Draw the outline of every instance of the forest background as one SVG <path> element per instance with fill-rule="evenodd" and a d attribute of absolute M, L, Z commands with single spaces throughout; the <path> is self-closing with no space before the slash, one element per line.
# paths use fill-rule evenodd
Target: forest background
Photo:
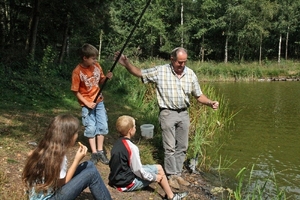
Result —
<path fill-rule="evenodd" d="M 279 63 L 281 59 L 298 59 L 300 55 L 300 42 L 299 38 L 300 24 L 300 1 L 274 0 L 153 0 L 141 20 L 126 49 L 126 54 L 141 59 L 146 59 L 151 57 L 168 58 L 170 50 L 178 46 L 182 46 L 188 49 L 190 59 L 203 61 L 233 62 L 256 61 L 260 63 L 276 59 Z M 23 62 L 30 55 L 36 62 L 43 58 L 45 49 L 50 49 L 56 63 L 61 64 L 73 59 L 76 51 L 83 43 L 90 43 L 98 47 L 100 51 L 101 58 L 106 58 L 112 55 L 116 50 L 120 50 L 147 1 L 143 0 L 123 0 L 115 1 L 103 0 L 99 1 L 93 0 L 84 1 L 56 0 L 3 0 L 0 4 L 0 48 L 1 62 L 16 67 L 22 62 L 22 68 L 26 67 Z"/>

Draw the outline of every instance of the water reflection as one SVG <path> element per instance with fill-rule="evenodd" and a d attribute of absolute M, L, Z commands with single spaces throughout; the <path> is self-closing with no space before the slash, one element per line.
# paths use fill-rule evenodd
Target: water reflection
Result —
<path fill-rule="evenodd" d="M 270 173 L 274 172 L 278 186 L 282 189 L 286 189 L 288 197 L 292 199 L 300 199 L 300 181 L 299 172 L 300 160 L 299 156 L 300 148 L 299 142 L 300 128 L 299 124 L 300 108 L 299 100 L 300 98 L 300 82 L 253 82 L 249 83 L 213 83 L 213 87 L 224 96 L 225 100 L 229 105 L 229 109 L 234 112 L 240 111 L 233 119 L 235 126 L 232 131 L 232 137 L 229 144 L 221 150 L 222 156 L 227 156 L 233 160 L 238 160 L 233 166 L 233 171 L 228 173 L 233 179 L 240 169 L 246 167 L 250 170 L 253 164 L 255 164 L 253 175 L 254 184 L 261 181 L 263 182 L 266 177 L 270 176 Z M 276 189 L 272 186 L 267 186 L 271 193 L 276 193 Z"/>

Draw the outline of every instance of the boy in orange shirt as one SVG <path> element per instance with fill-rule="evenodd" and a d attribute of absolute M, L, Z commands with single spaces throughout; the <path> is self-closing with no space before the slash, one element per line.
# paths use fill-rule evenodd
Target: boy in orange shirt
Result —
<path fill-rule="evenodd" d="M 91 161 L 95 164 L 100 161 L 104 164 L 108 165 L 109 161 L 107 158 L 103 148 L 104 136 L 108 134 L 108 120 L 103 100 L 102 93 L 98 98 L 94 104 L 94 101 L 100 89 L 99 85 L 103 84 L 106 78 L 112 78 L 112 72 L 108 72 L 106 76 L 104 74 L 101 67 L 97 61 L 98 50 L 93 46 L 89 44 L 84 44 L 81 48 L 80 55 L 81 61 L 72 72 L 72 82 L 71 89 L 74 93 L 78 100 L 82 108 L 82 122 L 85 127 L 84 136 L 88 138 L 92 153 L 91 157 Z"/>

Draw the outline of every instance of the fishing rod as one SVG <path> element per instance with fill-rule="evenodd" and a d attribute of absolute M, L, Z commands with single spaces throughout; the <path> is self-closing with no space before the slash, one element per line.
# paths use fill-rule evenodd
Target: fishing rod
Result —
<path fill-rule="evenodd" d="M 148 6 L 150 5 L 151 1 L 152 0 L 149 0 L 143 10 L 141 14 L 135 24 L 132 30 L 127 38 L 127 39 L 119 53 L 112 66 L 110 70 L 110 72 L 112 72 L 121 56 L 131 37 L 136 28 L 145 12 Z M 96 103 L 96 102 L 104 87 L 108 79 L 106 78 L 103 84 L 102 85 L 100 90 L 97 94 L 93 102 Z"/>

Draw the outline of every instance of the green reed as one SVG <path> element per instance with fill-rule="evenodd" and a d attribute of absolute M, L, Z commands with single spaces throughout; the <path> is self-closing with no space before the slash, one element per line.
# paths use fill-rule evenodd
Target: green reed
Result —
<path fill-rule="evenodd" d="M 252 177 L 254 173 L 254 165 L 252 165 L 252 167 L 249 173 L 249 175 L 246 174 L 247 170 L 247 168 L 242 168 L 236 176 L 238 180 L 238 183 L 236 188 L 234 192 L 230 195 L 228 199 L 243 200 L 262 200 L 266 199 L 275 200 L 285 200 L 287 199 L 285 193 L 285 191 L 279 188 L 276 182 L 276 178 L 274 172 L 272 171 L 269 172 L 268 176 L 265 177 L 263 181 L 252 181 Z M 275 191 L 270 191 L 270 188 L 275 188 Z M 248 180 L 244 179 L 248 176 Z"/>
<path fill-rule="evenodd" d="M 208 85 L 202 85 L 202 90 L 205 95 L 209 98 L 213 100 L 218 100 L 220 105 L 218 110 L 214 110 L 209 107 L 199 104 L 195 98 L 191 98 L 191 105 L 189 110 L 190 118 L 191 122 L 190 129 L 188 156 L 190 158 L 198 158 L 198 167 L 204 170 L 210 170 L 214 164 L 218 164 L 219 158 L 218 153 L 221 147 L 225 144 L 226 138 L 230 137 L 228 129 L 232 121 L 234 114 L 230 114 L 227 105 L 224 100 L 224 96 L 218 96 L 215 91 L 214 88 Z"/>

